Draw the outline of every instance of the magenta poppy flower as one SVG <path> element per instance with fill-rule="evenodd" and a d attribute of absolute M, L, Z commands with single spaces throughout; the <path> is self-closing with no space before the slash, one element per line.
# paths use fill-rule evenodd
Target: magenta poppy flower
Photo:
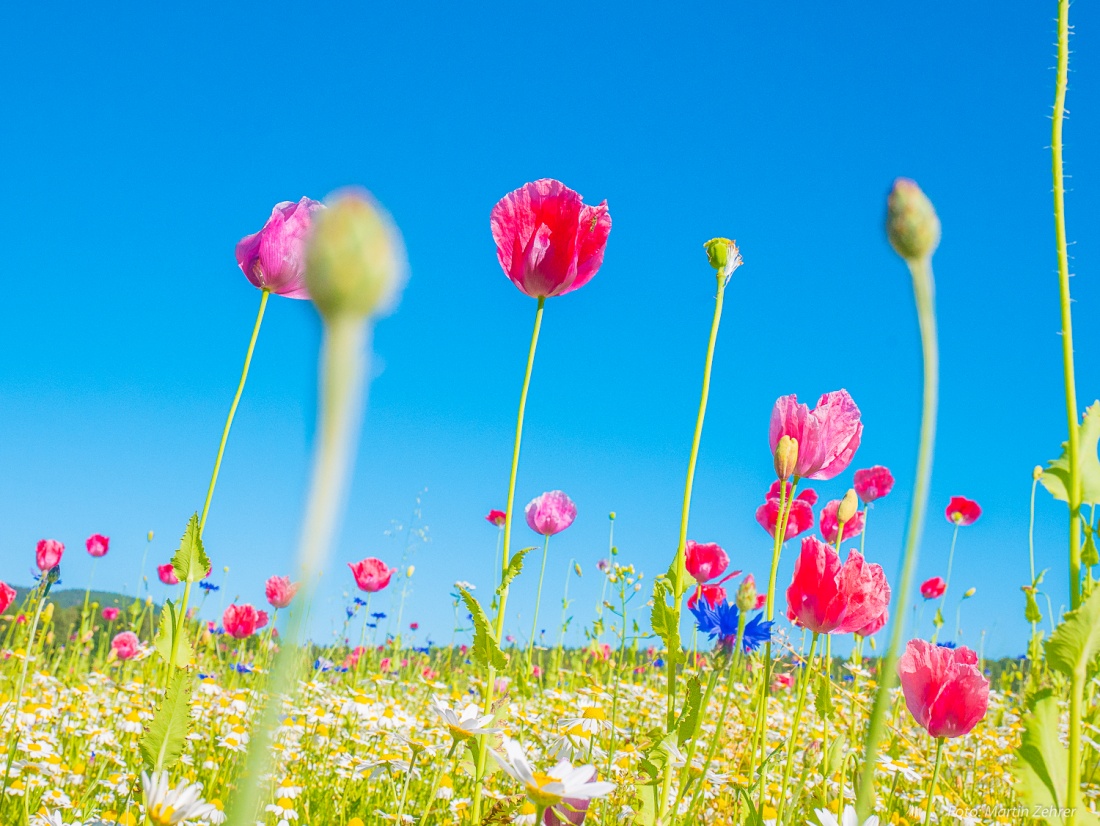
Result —
<path fill-rule="evenodd" d="M 920 592 L 923 598 L 927 600 L 940 598 L 945 593 L 947 586 L 947 582 L 941 577 L 937 576 L 929 579 L 922 583 L 920 587 Z"/>
<path fill-rule="evenodd" d="M 562 295 L 583 286 L 595 275 L 602 263 L 612 222 L 605 201 L 594 207 L 582 204 L 582 196 L 554 179 L 540 179 L 509 193 L 496 204 L 491 213 L 491 228 L 500 264 L 505 273 L 522 292 L 531 297 L 548 297 Z"/>
<path fill-rule="evenodd" d="M 503 510 L 491 509 L 485 519 L 496 527 L 503 527 L 506 521 L 506 514 Z"/>
<path fill-rule="evenodd" d="M 117 619 L 120 614 L 120 609 L 117 607 L 107 607 L 102 610 L 102 617 L 108 622 L 112 622 Z"/>
<path fill-rule="evenodd" d="M 838 522 L 837 516 L 841 500 L 831 500 L 821 511 L 819 517 L 819 527 L 822 535 L 826 542 L 833 544 L 837 542 Z M 865 522 L 865 514 L 858 510 L 845 524 L 841 541 L 846 541 L 862 533 Z"/>
<path fill-rule="evenodd" d="M 236 256 L 239 267 L 254 286 L 288 298 L 309 299 L 304 282 L 304 268 L 306 241 L 316 212 L 325 207 L 320 202 L 304 197 L 297 202 L 280 202 L 273 209 L 270 217 L 260 231 L 242 238 L 236 247 Z"/>
<path fill-rule="evenodd" d="M 134 632 L 128 631 L 123 631 L 116 635 L 111 642 L 111 647 L 113 652 L 119 660 L 129 660 L 135 658 L 140 652 L 140 641 L 138 637 Z"/>
<path fill-rule="evenodd" d="M 866 563 L 861 553 L 852 550 L 843 565 L 835 549 L 810 536 L 802 540 L 801 553 L 795 564 L 794 576 L 787 592 L 788 607 L 787 616 L 790 621 L 817 633 L 854 633 L 867 626 L 888 608 L 890 596 L 890 589 L 881 565 Z"/>
<path fill-rule="evenodd" d="M 862 429 L 859 409 L 844 389 L 824 394 L 812 411 L 804 404 L 799 404 L 795 394 L 778 398 L 773 409 L 770 424 L 770 446 L 773 454 L 782 435 L 797 440 L 798 450 L 794 473 L 796 479 L 832 479 L 847 468 L 860 444 Z"/>
<path fill-rule="evenodd" d="M 55 540 L 49 539 L 43 539 L 38 542 L 36 548 L 36 563 L 39 569 L 44 572 L 53 568 L 59 564 L 65 549 L 64 544 Z"/>
<path fill-rule="evenodd" d="M 17 597 L 17 593 L 14 588 L 5 583 L 0 580 L 0 614 L 4 613 L 11 605 Z"/>
<path fill-rule="evenodd" d="M 291 603 L 300 587 L 300 583 L 293 583 L 287 576 L 271 576 L 265 584 L 265 595 L 270 605 L 277 609 L 286 608 Z"/>
<path fill-rule="evenodd" d="M 226 608 L 223 614 L 222 625 L 226 632 L 237 639 L 245 639 L 267 625 L 269 617 L 265 611 L 257 609 L 250 604 L 237 605 L 233 604 Z"/>
<path fill-rule="evenodd" d="M 167 563 L 156 567 L 158 575 L 161 582 L 166 585 L 175 585 L 180 583 L 172 563 Z"/>
<path fill-rule="evenodd" d="M 814 517 L 812 507 L 817 502 L 817 493 L 808 488 L 799 493 L 790 504 L 790 511 L 787 521 L 784 541 L 790 540 L 814 526 Z M 780 504 L 781 482 L 777 479 L 768 490 L 765 503 L 756 510 L 756 520 L 774 539 L 777 528 Z M 787 483 L 789 496 L 790 483 Z"/>
<path fill-rule="evenodd" d="M 555 535 L 568 528 L 576 518 L 577 510 L 572 500 L 562 491 L 557 490 L 544 493 L 534 498 L 525 508 L 526 522 L 532 530 L 545 536 Z"/>
<path fill-rule="evenodd" d="M 692 610 L 697 604 L 700 598 L 705 599 L 712 609 L 721 603 L 725 602 L 727 597 L 727 591 L 723 584 L 714 583 L 710 584 L 700 584 L 688 599 L 687 607 Z"/>
<path fill-rule="evenodd" d="M 729 563 L 728 554 L 716 543 L 698 543 L 688 539 L 685 549 L 685 560 L 687 572 L 700 584 L 720 576 L 724 573 Z"/>
<path fill-rule="evenodd" d="M 978 658 L 974 651 L 964 646 L 954 649 L 938 646 L 924 640 L 915 639 L 908 642 L 906 652 L 898 659 L 897 670 L 907 707 L 915 720 L 934 737 L 957 737 L 969 733 L 985 716 L 988 704 L 990 684 L 978 668 Z"/>
<path fill-rule="evenodd" d="M 978 503 L 961 496 L 952 496 L 946 509 L 945 514 L 947 520 L 953 524 L 964 526 L 968 526 L 974 523 L 980 516 L 982 511 Z"/>
<path fill-rule="evenodd" d="M 105 556 L 108 552 L 109 546 L 109 537 L 98 534 L 92 534 L 86 541 L 86 548 L 88 553 L 93 557 L 97 558 Z"/>
<path fill-rule="evenodd" d="M 889 611 L 885 609 L 880 616 L 874 619 L 861 629 L 855 632 L 853 632 L 864 638 L 872 636 L 883 628 L 889 619 Z"/>
<path fill-rule="evenodd" d="M 355 563 L 348 563 L 355 581 L 360 590 L 370 593 L 378 592 L 388 586 L 392 576 L 398 569 L 389 567 L 379 559 L 371 557 Z"/>
<path fill-rule="evenodd" d="M 891 492 L 895 482 L 894 478 L 888 468 L 880 465 L 876 465 L 869 468 L 857 470 L 854 475 L 853 487 L 859 497 L 865 504 L 870 503 L 886 496 Z"/>

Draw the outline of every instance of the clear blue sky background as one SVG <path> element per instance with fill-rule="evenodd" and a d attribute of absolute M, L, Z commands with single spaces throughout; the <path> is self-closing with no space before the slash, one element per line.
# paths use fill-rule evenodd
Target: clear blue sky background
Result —
<path fill-rule="evenodd" d="M 853 467 L 885 463 L 899 483 L 872 515 L 867 554 L 895 576 L 914 468 L 919 409 L 919 350 L 909 277 L 881 234 L 884 194 L 895 175 L 914 176 L 936 202 L 945 230 L 936 265 L 943 365 L 940 433 L 920 578 L 944 573 L 950 529 L 941 512 L 952 493 L 977 498 L 986 513 L 959 538 L 954 591 L 978 587 L 962 618 L 965 641 L 987 629 L 986 653 L 1022 652 L 1030 468 L 1057 454 L 1065 433 L 1048 144 L 1054 77 L 1054 3 L 833 6 L 813 3 L 664 6 L 614 3 L 470 8 L 425 4 L 346 8 L 281 3 L 112 8 L 25 3 L 4 12 L 0 58 L 6 288 L 0 309 L 0 578 L 25 584 L 38 538 L 66 541 L 65 585 L 83 587 L 90 570 L 82 539 L 95 530 L 113 538 L 95 584 L 134 589 L 148 529 L 156 532 L 148 565 L 167 560 L 190 513 L 199 508 L 259 297 L 235 267 L 234 242 L 261 226 L 274 202 L 365 184 L 392 213 L 407 240 L 412 276 L 398 313 L 378 325 L 374 379 L 348 517 L 330 566 L 314 632 L 323 639 L 342 618 L 348 561 L 374 554 L 396 563 L 404 541 L 384 535 L 394 519 L 405 525 L 420 488 L 431 541 L 418 547 L 406 616 L 439 642 L 450 639 L 450 585 L 460 577 L 487 589 L 496 534 L 482 516 L 504 503 L 514 415 L 534 304 L 507 281 L 496 262 L 487 219 L 495 200 L 526 181 L 549 175 L 610 206 L 614 222 L 603 270 L 583 291 L 549 301 L 530 400 L 517 503 L 547 489 L 564 488 L 580 507 L 575 526 L 552 542 L 542 625 L 554 629 L 565 570 L 574 557 L 586 572 L 570 589 L 585 619 L 600 595 L 595 562 L 606 553 L 608 512 L 615 510 L 620 557 L 654 576 L 672 556 L 714 283 L 700 245 L 714 234 L 735 237 L 744 251 L 721 329 L 690 535 L 723 543 L 736 565 L 765 578 L 771 543 L 752 516 L 773 476 L 766 427 L 775 397 L 848 388 L 865 414 L 865 439 Z M 225 598 L 262 602 L 265 577 L 291 571 L 312 439 L 319 325 L 308 303 L 272 300 L 206 529 L 214 564 L 231 566 Z M 1078 3 L 1067 133 L 1078 377 L 1082 406 L 1100 394 L 1098 350 L 1100 175 L 1100 14 Z M 1057 608 L 1066 593 L 1065 509 L 1040 492 L 1036 548 Z M 509 628 L 526 635 L 537 570 L 518 583 Z M 817 487 L 824 501 L 844 493 L 852 472 Z M 796 548 L 787 548 L 779 581 L 787 582 Z"/>

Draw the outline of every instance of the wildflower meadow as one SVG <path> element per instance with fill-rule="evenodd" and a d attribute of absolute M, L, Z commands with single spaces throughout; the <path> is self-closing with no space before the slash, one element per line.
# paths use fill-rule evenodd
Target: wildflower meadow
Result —
<path fill-rule="evenodd" d="M 561 296 L 577 303 L 616 251 L 617 203 L 544 177 L 485 195 L 486 271 L 528 303 L 522 373 L 494 377 L 516 390 L 514 439 L 499 461 L 498 501 L 468 517 L 481 525 L 487 542 L 448 592 L 409 591 L 413 562 L 396 552 L 350 556 L 336 540 L 346 512 L 371 382 L 373 333 L 395 312 L 412 273 L 401 228 L 369 191 L 356 185 L 276 204 L 234 248 L 242 288 L 255 287 L 255 313 L 237 386 L 224 388 L 228 406 L 207 486 L 180 508 L 171 551 L 132 560 L 137 589 L 110 582 L 62 582 L 73 556 L 99 561 L 119 551 L 107 534 L 57 538 L 46 523 L 40 541 L 4 559 L 0 587 L 0 826 L 367 826 L 397 824 L 862 826 L 1047 822 L 1067 826 L 1100 824 L 1100 596 L 1095 507 L 1100 501 L 1100 404 L 1075 386 L 1072 320 L 1092 318 L 1093 307 L 1072 304 L 1062 153 L 1069 57 L 1069 2 L 1060 0 L 1050 162 L 1056 241 L 1050 300 L 1061 308 L 1061 361 L 1048 369 L 1064 377 L 1066 433 L 1048 433 L 1050 450 L 1029 480 L 1032 528 L 998 564 L 1018 570 L 1021 589 L 999 595 L 1002 611 L 1025 617 L 1030 634 L 1013 642 L 1023 656 L 993 658 L 960 631 L 977 589 L 953 570 L 983 531 L 983 503 L 963 494 L 940 501 L 930 495 L 940 390 L 935 263 L 943 238 L 965 231 L 937 215 L 936 193 L 905 177 L 883 182 L 882 233 L 896 255 L 890 277 L 912 285 L 912 299 L 895 309 L 919 325 L 920 405 L 911 439 L 916 474 L 895 489 L 895 473 L 862 442 L 878 424 L 844 386 L 808 397 L 794 369 L 781 373 L 790 390 L 758 413 L 757 451 L 744 461 L 775 475 L 754 511 L 735 515 L 759 534 L 771 554 L 747 553 L 693 526 L 698 458 L 718 420 L 707 413 L 714 365 L 740 359 L 724 342 L 731 298 L 752 274 L 753 250 L 728 237 L 699 237 L 673 280 L 707 283 L 709 326 L 678 331 L 697 345 L 698 361 L 667 366 L 699 381 L 698 412 L 686 423 L 678 531 L 659 570 L 647 570 L 616 542 L 616 513 L 606 513 L 607 544 L 570 563 L 562 598 L 543 589 L 549 567 L 564 567 L 555 549 L 587 504 L 564 489 L 523 495 L 524 430 L 533 388 L 570 381 L 567 372 L 540 360 L 539 346 Z M 218 478 L 240 428 L 233 426 L 256 352 L 277 302 L 311 303 L 321 324 L 315 440 L 295 559 L 273 562 L 252 603 L 218 591 L 233 554 L 205 541 L 208 517 L 219 508 Z M 1038 497 L 1064 502 L 1069 544 L 1059 559 L 1036 560 L 1033 533 Z M 934 577 L 917 576 L 923 530 L 928 520 L 945 520 L 952 532 L 946 566 Z M 450 641 L 418 636 L 418 600 L 447 605 L 456 619 Z M 888 506 L 908 514 L 899 566 L 889 563 L 875 513 Z M 318 589 L 335 578 L 348 595 L 334 620 Z M 581 579 L 598 582 L 599 601 L 581 606 L 568 588 Z M 339 626 L 333 639 L 315 632 L 321 620 Z M 534 601 L 517 594 L 517 582 L 533 585 Z M 1052 582 L 1070 603 L 1049 599 Z"/>

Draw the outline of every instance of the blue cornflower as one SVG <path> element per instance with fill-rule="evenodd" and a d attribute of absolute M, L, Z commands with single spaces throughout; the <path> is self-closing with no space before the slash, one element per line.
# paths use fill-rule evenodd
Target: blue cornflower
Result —
<path fill-rule="evenodd" d="M 382 612 L 375 612 L 370 615 L 376 620 L 381 620 L 386 618 L 388 616 Z"/>
<path fill-rule="evenodd" d="M 347 618 L 350 619 L 354 617 L 355 613 L 355 609 L 349 606 L 345 610 Z"/>
<path fill-rule="evenodd" d="M 208 592 L 216 592 L 220 590 L 220 586 L 214 584 L 206 581 L 201 581 L 199 584 L 200 588 Z"/>
<path fill-rule="evenodd" d="M 377 627 L 377 623 L 365 623 L 365 626 L 372 629 L 376 629 Z"/>
<path fill-rule="evenodd" d="M 315 660 L 314 669 L 322 672 L 326 672 L 332 669 L 333 665 L 332 661 L 325 658 L 320 658 L 320 657 Z"/>
<path fill-rule="evenodd" d="M 252 674 L 252 668 L 246 665 L 241 663 L 237 663 L 234 667 L 237 672 L 243 674 Z"/>
<path fill-rule="evenodd" d="M 739 611 L 736 605 L 722 600 L 713 608 L 705 597 L 700 599 L 689 609 L 696 618 L 696 623 L 699 631 L 708 635 L 710 639 L 718 638 L 720 645 L 728 651 L 733 649 L 736 643 L 739 618 Z M 756 650 L 763 644 L 771 640 L 774 623 L 763 620 L 762 612 L 745 623 L 742 640 L 743 648 L 746 653 Z"/>
<path fill-rule="evenodd" d="M 936 646 L 954 650 L 953 649 L 957 649 L 957 644 L 955 642 L 947 641 L 945 642 L 938 642 Z"/>
<path fill-rule="evenodd" d="M 362 599 L 358 597 L 354 598 L 354 603 L 364 608 L 368 603 Z"/>

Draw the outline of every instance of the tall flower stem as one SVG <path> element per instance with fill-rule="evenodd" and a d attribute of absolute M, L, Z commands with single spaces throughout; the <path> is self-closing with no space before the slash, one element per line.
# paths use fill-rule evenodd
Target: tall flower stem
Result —
<path fill-rule="evenodd" d="M 541 596 L 548 554 L 548 548 L 550 537 L 548 533 L 545 538 L 535 604 L 533 614 L 532 629 L 528 649 L 528 677 L 530 676 L 534 665 L 533 660 L 535 645 Z"/>
<path fill-rule="evenodd" d="M 271 767 L 273 736 L 282 715 L 282 701 L 296 683 L 299 671 L 300 635 L 318 577 L 326 562 L 345 502 L 348 482 L 357 446 L 370 327 L 360 319 L 337 317 L 328 320 L 325 326 L 321 370 L 319 429 L 314 453 L 312 476 L 298 553 L 298 579 L 302 584 L 296 609 L 291 612 L 286 633 L 272 666 L 266 705 L 250 742 L 243 774 L 229 812 L 228 826 L 240 826 L 254 822 L 262 783 Z"/>
<path fill-rule="evenodd" d="M 811 639 L 811 643 L 799 690 L 793 723 L 792 732 L 799 732 L 805 700 L 807 687 L 812 679 L 819 633 L 814 631 Z M 777 803 L 776 824 L 783 824 L 783 812 L 785 805 L 787 788 L 793 766 L 794 758 L 797 748 L 793 739 L 788 743 L 787 755 L 779 791 L 779 797 Z"/>
<path fill-rule="evenodd" d="M 517 419 L 506 506 L 501 565 L 501 575 L 502 579 L 510 561 L 511 532 L 514 512 L 515 491 L 526 405 L 544 310 L 545 298 L 539 296 L 518 408 Z M 488 739 L 482 736 L 481 747 L 478 751 L 471 815 L 474 823 L 480 822 L 480 812 L 483 786 L 480 780 L 484 777 L 488 756 Z M 498 643 L 502 636 L 509 588 L 505 585 L 500 592 L 494 630 Z M 485 711 L 490 714 L 493 705 L 496 671 L 490 664 L 488 669 L 485 691 Z"/>
<path fill-rule="evenodd" d="M 936 620 L 937 624 L 931 640 L 934 644 L 937 641 L 943 618 L 942 614 L 950 584 L 953 565 L 953 560 L 960 524 L 956 522 L 954 529 L 949 552 L 949 557 L 943 595 L 941 595 L 940 604 L 937 611 Z"/>
<path fill-rule="evenodd" d="M 942 752 L 946 738 L 940 737 L 937 740 L 933 772 L 929 787 L 928 798 L 923 825 L 929 826 L 931 819 L 931 815 L 935 800 L 935 790 L 938 780 L 941 766 Z"/>
<path fill-rule="evenodd" d="M 919 545 L 925 519 L 932 469 L 938 399 L 939 358 L 934 300 L 934 280 L 930 254 L 923 258 L 907 261 L 912 277 L 922 346 L 923 366 L 923 387 L 922 412 L 915 484 L 908 520 L 900 579 L 898 584 L 889 646 L 878 670 L 879 684 L 867 731 L 857 806 L 861 821 L 870 814 L 874 803 L 874 773 L 887 710 L 891 703 L 891 693 L 897 681 L 896 665 L 906 624 L 900 619 L 906 616 L 919 554 Z"/>
<path fill-rule="evenodd" d="M 1077 609 L 1081 602 L 1081 549 L 1082 545 L 1081 508 L 1082 493 L 1079 460 L 1079 422 L 1075 383 L 1068 253 L 1065 214 L 1065 195 L 1063 161 L 1063 128 L 1068 77 L 1069 41 L 1069 0 L 1058 0 L 1058 49 L 1055 99 L 1052 122 L 1052 169 L 1061 323 L 1063 365 L 1068 431 L 1068 449 L 1070 482 L 1068 496 L 1069 518 L 1069 569 L 1071 609 Z M 1066 803 L 1070 813 L 1067 818 L 1067 826 L 1076 826 L 1076 811 L 1081 807 L 1081 720 L 1084 676 L 1076 672 L 1071 679 L 1070 693 L 1069 746 Z"/>
<path fill-rule="evenodd" d="M 204 530 L 228 438 L 244 388 L 270 293 L 266 290 L 262 290 L 260 303 L 247 350 L 240 378 L 221 436 L 213 470 L 199 521 L 199 531 L 200 539 Z"/>

